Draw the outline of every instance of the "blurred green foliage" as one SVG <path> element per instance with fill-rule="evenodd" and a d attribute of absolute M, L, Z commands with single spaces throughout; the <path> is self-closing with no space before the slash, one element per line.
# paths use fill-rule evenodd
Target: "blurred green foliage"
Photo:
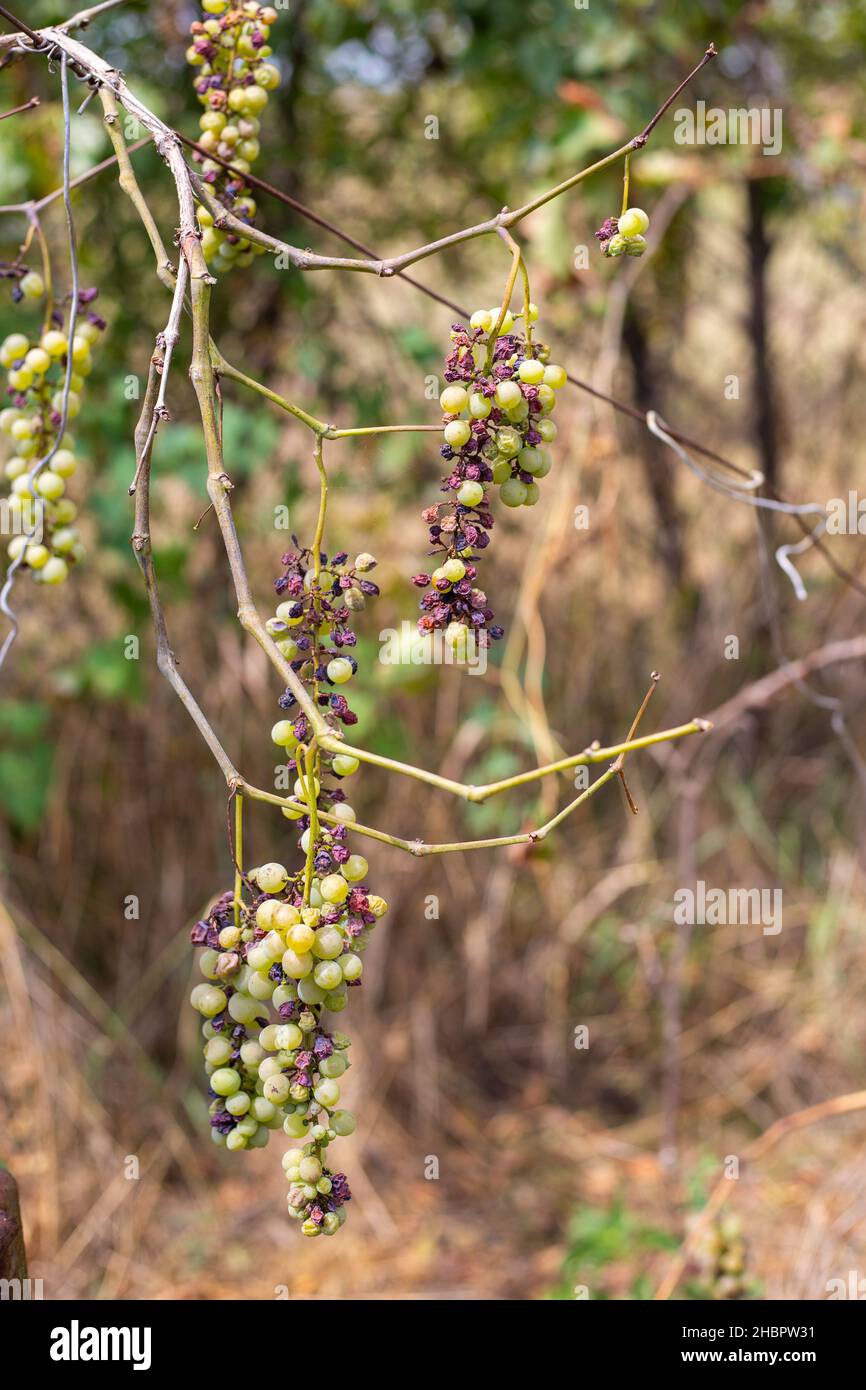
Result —
<path fill-rule="evenodd" d="M 49 796 L 54 760 L 54 749 L 50 738 L 51 708 L 46 704 L 4 699 L 0 704 L 0 804 L 11 825 L 20 831 L 33 832 L 39 825 Z"/>
<path fill-rule="evenodd" d="M 677 1242 L 669 1233 L 647 1222 L 645 1218 L 631 1211 L 618 1199 L 606 1207 L 585 1206 L 573 1214 L 568 1223 L 566 1234 L 566 1250 L 559 1283 L 549 1296 L 559 1301 L 588 1297 L 591 1301 L 606 1301 L 611 1298 L 644 1300 L 651 1297 L 653 1287 L 645 1270 L 634 1275 L 633 1269 L 647 1264 L 647 1257 L 658 1252 L 676 1249 Z M 627 1280 L 626 1288 L 609 1285 L 611 1271 L 621 1281 L 624 1273 Z"/>

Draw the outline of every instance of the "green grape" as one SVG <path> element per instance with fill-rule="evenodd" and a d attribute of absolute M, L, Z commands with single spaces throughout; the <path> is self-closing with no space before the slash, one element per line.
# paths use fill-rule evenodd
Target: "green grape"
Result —
<path fill-rule="evenodd" d="M 542 363 L 534 359 L 528 359 L 519 363 L 518 368 L 518 375 L 520 380 L 528 384 L 539 384 L 545 377 L 545 369 Z"/>
<path fill-rule="evenodd" d="M 349 893 L 349 886 L 345 878 L 340 874 L 332 874 L 325 877 L 321 882 L 320 892 L 326 902 L 338 904 L 344 902 Z"/>
<path fill-rule="evenodd" d="M 618 230 L 623 237 L 630 238 L 645 234 L 649 224 L 649 217 L 642 209 L 634 207 L 626 210 L 618 220 Z"/>
<path fill-rule="evenodd" d="M 354 673 L 351 663 L 345 658 L 338 657 L 331 660 L 327 666 L 327 671 L 328 679 L 336 684 L 342 684 L 349 680 Z"/>
<path fill-rule="evenodd" d="M 349 952 L 344 954 L 339 957 L 339 963 L 343 974 L 343 978 L 349 981 L 353 981 L 359 978 L 363 972 L 363 963 L 359 957 L 353 953 Z"/>
<path fill-rule="evenodd" d="M 300 980 L 310 974 L 313 968 L 313 956 L 307 953 L 297 953 L 292 950 L 287 950 L 282 957 L 282 969 L 291 979 Z"/>
<path fill-rule="evenodd" d="M 225 992 L 217 987 L 201 985 L 194 988 L 190 997 L 190 1001 L 197 1010 L 206 1018 L 214 1017 L 225 1009 L 228 1001 Z"/>
<path fill-rule="evenodd" d="M 284 889 L 288 880 L 288 872 L 283 865 L 271 862 L 262 866 L 250 874 L 263 892 L 270 893 L 278 893 Z"/>
<path fill-rule="evenodd" d="M 319 1064 L 319 1070 L 321 1075 L 327 1079 L 337 1079 L 344 1073 L 348 1066 L 348 1063 L 343 1055 L 339 1053 L 335 1053 L 328 1057 L 323 1059 Z"/>
<path fill-rule="evenodd" d="M 340 1099 L 340 1088 L 336 1081 L 325 1079 L 314 1088 L 313 1093 L 315 1100 L 326 1109 L 332 1109 Z"/>
<path fill-rule="evenodd" d="M 204 1050 L 204 1054 L 207 1061 L 215 1066 L 220 1066 L 230 1059 L 232 1052 L 232 1045 L 229 1039 L 217 1036 L 208 1041 Z"/>
<path fill-rule="evenodd" d="M 455 420 L 445 425 L 443 432 L 446 443 L 457 450 L 467 443 L 471 435 L 470 425 L 464 420 Z"/>
<path fill-rule="evenodd" d="M 216 1070 L 210 1078 L 211 1088 L 220 1096 L 227 1097 L 232 1095 L 239 1090 L 241 1082 L 239 1074 L 234 1069 L 225 1067 Z"/>
<path fill-rule="evenodd" d="M 520 404 L 523 398 L 519 385 L 513 381 L 507 380 L 501 382 L 496 386 L 495 395 L 496 402 L 501 408 L 506 409 L 512 408 Z"/>
<path fill-rule="evenodd" d="M 565 370 L 562 366 L 554 364 L 549 364 L 544 369 L 543 378 L 544 384 L 558 391 L 567 384 L 567 374 Z"/>
<path fill-rule="evenodd" d="M 500 492 L 501 499 L 506 506 L 517 507 L 525 502 L 527 494 L 527 486 L 517 478 L 509 478 L 502 486 Z"/>
<path fill-rule="evenodd" d="M 314 969 L 313 975 L 315 983 L 326 992 L 331 992 L 339 986 L 343 978 L 342 970 L 336 960 L 322 960 Z"/>
<path fill-rule="evenodd" d="M 463 483 L 457 492 L 458 501 L 464 506 L 473 508 L 478 506 L 482 502 L 484 495 L 484 490 L 480 483 L 473 481 L 468 481 Z"/>
<path fill-rule="evenodd" d="M 461 386 L 447 386 L 442 392 L 439 399 L 442 410 L 446 413 L 453 414 L 458 414 L 465 409 L 469 401 L 468 392 Z"/>

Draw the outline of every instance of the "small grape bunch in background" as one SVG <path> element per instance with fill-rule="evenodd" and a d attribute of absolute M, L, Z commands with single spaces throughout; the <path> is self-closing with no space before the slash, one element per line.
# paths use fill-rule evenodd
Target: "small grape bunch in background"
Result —
<path fill-rule="evenodd" d="M 552 461 L 546 446 L 556 438 L 557 426 L 550 416 L 567 375 L 563 367 L 549 362 L 550 348 L 531 340 L 531 324 L 539 317 L 537 307 L 530 303 L 523 314 L 497 308 L 473 312 L 468 328 L 456 323 L 451 331 L 452 349 L 446 360 L 444 376 L 447 384 L 439 399 L 444 413 L 444 444 L 440 452 L 451 468 L 440 484 L 447 500 L 423 510 L 433 551 L 441 562 L 431 573 L 412 576 L 415 586 L 428 589 L 420 603 L 419 631 L 426 634 L 441 628 L 449 645 L 459 658 L 469 650 L 471 634 L 481 647 L 502 636 L 484 591 L 476 586 L 478 554 L 488 547 L 493 521 L 484 484 L 498 486 L 501 501 L 510 508 L 535 505 L 539 497 L 538 481 L 549 473 Z M 514 330 L 517 318 L 527 317 L 524 334 Z"/>
<path fill-rule="evenodd" d="M 701 1297 L 716 1300 L 742 1300 L 757 1296 L 757 1284 L 747 1270 L 747 1249 L 741 1223 L 737 1216 L 729 1215 L 713 1222 L 702 1231 L 694 1253 L 699 1283 L 694 1292 Z"/>
<path fill-rule="evenodd" d="M 197 69 L 194 86 L 200 103 L 206 108 L 200 119 L 201 133 L 198 144 L 205 150 L 232 164 L 231 172 L 216 160 L 196 152 L 193 157 L 200 164 L 203 180 L 212 185 L 219 200 L 240 219 L 251 224 L 257 209 L 244 178 L 259 155 L 260 116 L 268 101 L 268 93 L 279 85 L 280 75 L 277 67 L 266 61 L 274 52 L 268 43 L 270 29 L 278 17 L 276 9 L 251 1 L 233 6 L 226 0 L 201 0 L 207 19 L 192 22 L 193 42 L 185 54 L 190 65 Z M 203 229 L 202 247 L 207 260 L 217 271 L 250 264 L 263 248 L 214 226 L 213 214 L 206 208 L 199 208 L 199 220 Z"/>
<path fill-rule="evenodd" d="M 71 420 L 79 414 L 85 382 L 93 367 L 92 349 L 100 342 L 106 321 L 91 311 L 76 323 L 71 345 L 60 309 L 52 314 L 53 326 L 33 340 L 21 332 L 11 333 L 0 345 L 0 364 L 7 372 L 7 394 L 11 403 L 0 411 L 0 432 L 9 438 L 13 452 L 2 467 L 12 493 L 3 501 L 10 528 L 16 532 L 6 548 L 9 559 L 26 567 L 35 581 L 49 585 L 62 584 L 68 577 L 70 566 L 83 560 L 85 552 L 76 526 L 77 506 L 65 495 L 67 482 L 77 471 L 74 438 L 66 431 L 60 439 L 68 354 L 73 358 L 66 417 Z M 80 295 L 80 304 L 92 303 L 98 291 L 85 289 Z M 39 468 L 40 461 L 48 458 L 47 465 Z"/>
<path fill-rule="evenodd" d="M 643 255 L 647 247 L 645 234 L 649 226 L 649 217 L 641 208 L 631 207 L 624 211 L 619 218 L 608 218 L 594 235 L 599 242 L 603 253 L 606 257 L 618 257 L 623 255 L 636 256 Z"/>

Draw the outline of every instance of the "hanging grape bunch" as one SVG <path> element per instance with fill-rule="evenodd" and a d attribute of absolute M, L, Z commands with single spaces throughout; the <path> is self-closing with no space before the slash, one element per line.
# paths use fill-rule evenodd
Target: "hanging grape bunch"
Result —
<path fill-rule="evenodd" d="M 194 158 L 200 163 L 202 176 L 226 208 L 243 221 L 252 223 L 257 209 L 244 178 L 259 155 L 260 115 L 268 101 L 268 93 L 280 85 L 279 69 L 266 61 L 274 52 L 268 43 L 270 29 L 278 17 L 276 9 L 250 1 L 233 7 L 228 0 L 202 0 L 202 8 L 209 18 L 191 23 L 193 43 L 187 50 L 187 61 L 198 70 L 194 84 L 198 99 L 206 109 L 200 119 L 201 133 L 198 144 L 206 151 L 232 163 L 233 171 L 226 170 L 218 161 L 195 152 Z M 248 265 L 263 248 L 214 226 L 213 214 L 206 208 L 199 208 L 199 220 L 203 229 L 202 245 L 206 259 L 217 271 Z"/>
<path fill-rule="evenodd" d="M 429 590 L 420 601 L 422 615 L 417 626 L 423 634 L 442 628 L 448 645 L 462 659 L 475 641 L 481 647 L 503 636 L 503 629 L 494 623 L 485 592 L 476 586 L 478 553 L 486 549 L 493 521 L 484 484 L 498 486 L 501 500 L 507 507 L 532 506 L 539 500 L 538 481 L 549 473 L 552 458 L 544 446 L 556 438 L 557 426 L 550 416 L 556 404 L 556 393 L 568 380 L 564 367 L 549 363 L 549 348 L 532 340 L 532 324 L 538 317 L 538 309 L 530 302 L 520 314 L 498 308 L 474 312 L 468 329 L 456 323 L 450 332 L 453 346 L 445 365 L 446 386 L 439 399 L 444 413 L 444 445 L 440 452 L 452 470 L 441 481 L 446 500 L 423 511 L 434 553 L 442 561 L 432 573 L 413 576 L 415 586 Z M 516 319 L 525 318 L 525 333 L 514 331 Z"/>
<path fill-rule="evenodd" d="M 27 568 L 35 581 L 52 586 L 64 583 L 70 568 L 84 558 L 84 549 L 74 524 L 78 507 L 65 495 L 67 482 L 77 471 L 74 439 L 67 431 L 60 437 L 68 356 L 71 350 L 72 364 L 66 419 L 79 415 L 82 391 L 93 366 L 92 350 L 100 341 L 106 322 L 93 311 L 76 318 L 71 345 L 62 309 L 54 309 L 49 317 L 53 325 L 33 340 L 19 331 L 8 336 L 0 346 L 0 364 L 7 372 L 9 406 L 0 411 L 0 431 L 8 437 L 14 451 L 2 467 L 12 491 L 4 506 L 15 534 L 7 546 L 8 559 Z M 32 274 L 44 293 L 43 278 L 33 271 L 19 283 L 25 299 L 38 297 L 24 286 Z M 92 303 L 98 292 L 94 288 L 80 292 L 79 306 Z"/>
<path fill-rule="evenodd" d="M 233 1151 L 267 1144 L 270 1131 L 279 1127 L 297 1144 L 283 1155 L 283 1167 L 289 1184 L 288 1210 L 306 1236 L 335 1233 L 345 1218 L 344 1205 L 351 1195 L 346 1177 L 328 1168 L 326 1150 L 333 1139 L 353 1133 L 356 1119 L 340 1107 L 339 1077 L 347 1070 L 349 1039 L 322 1026 L 322 1012 L 339 1013 L 347 1007 L 349 988 L 359 986 L 371 930 L 388 909 L 385 901 L 362 886 L 369 864 L 345 844 L 354 815 L 340 783 L 359 769 L 356 757 L 316 749 L 305 714 L 276 721 L 271 740 L 288 755 L 285 771 L 294 778 L 294 807 L 283 807 L 283 815 L 297 823 L 303 866 L 292 874 L 282 864 L 270 863 L 248 872 L 245 882 L 254 897 L 248 907 L 237 892 L 225 894 L 192 933 L 193 944 L 204 948 L 200 968 L 210 983 L 195 987 L 190 1002 L 204 1016 L 205 1062 L 210 1081 L 213 1141 Z M 357 642 L 349 621 L 379 589 L 366 575 L 377 563 L 370 554 L 359 554 L 350 565 L 346 552 L 332 557 L 303 547 L 282 556 L 284 570 L 273 586 L 281 601 L 266 628 L 318 705 L 326 709 L 334 727 L 357 722 L 344 695 L 335 690 L 353 677 L 358 663 L 345 653 Z M 290 711 L 295 697 L 287 690 L 278 703 Z"/>
<path fill-rule="evenodd" d="M 624 210 L 619 218 L 612 217 L 607 219 L 594 235 L 599 242 L 603 253 L 607 257 L 618 257 L 623 255 L 636 256 L 643 255 L 648 245 L 644 235 L 649 225 L 649 217 L 641 208 L 632 207 Z"/>
<path fill-rule="evenodd" d="M 368 867 L 361 855 L 336 859 L 342 847 L 336 836 L 325 830 L 317 838 L 316 860 L 340 869 L 315 880 L 316 887 L 308 890 L 305 867 L 291 876 L 282 864 L 269 863 L 250 871 L 246 879 L 255 895 L 250 907 L 224 893 L 205 920 L 193 927 L 192 944 L 203 947 L 199 965 L 208 982 L 194 987 L 190 1001 L 203 1018 L 205 1068 L 209 1078 L 211 1134 L 215 1142 L 231 1151 L 265 1146 L 272 1130 L 280 1128 L 298 1144 L 284 1154 L 283 1165 L 289 1185 L 288 1210 L 306 1235 L 333 1234 L 345 1220 L 343 1205 L 351 1196 L 346 1176 L 328 1168 L 326 1151 L 331 1141 L 354 1132 L 355 1118 L 340 1107 L 339 1077 L 347 1070 L 349 1039 L 322 1026 L 322 1011 L 338 1012 L 346 1006 L 347 985 L 358 983 L 363 967 L 359 951 L 364 949 L 370 928 L 386 909 L 385 903 L 357 886 Z"/>

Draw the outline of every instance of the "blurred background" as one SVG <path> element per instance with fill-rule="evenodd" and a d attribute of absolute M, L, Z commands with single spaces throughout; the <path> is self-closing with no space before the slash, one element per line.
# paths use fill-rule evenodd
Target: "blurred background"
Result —
<path fill-rule="evenodd" d="M 483 582 L 506 632 L 483 679 L 450 668 L 383 665 L 378 634 L 418 615 L 408 576 L 426 564 L 421 508 L 438 498 L 437 437 L 411 434 L 329 445 L 329 548 L 373 551 L 382 595 L 359 620 L 358 742 L 469 782 L 489 781 L 626 733 L 654 668 L 662 673 L 645 730 L 716 714 L 713 734 L 631 757 L 627 766 L 637 818 L 613 784 L 539 848 L 420 860 L 372 844 L 370 884 L 391 902 L 344 1024 L 354 1041 L 346 1098 L 359 1123 L 338 1154 L 356 1195 L 337 1241 L 303 1243 L 285 1220 L 280 1138 L 241 1158 L 209 1142 L 188 928 L 231 883 L 224 780 L 156 667 L 147 606 L 130 547 L 135 398 L 168 306 L 136 215 L 108 169 L 73 195 L 84 278 L 109 326 L 75 431 L 88 462 L 73 484 L 90 555 L 59 592 L 16 586 L 22 632 L 0 677 L 0 1019 L 4 1040 L 0 1156 L 20 1182 L 31 1268 L 50 1298 L 346 1297 L 351 1298 L 651 1298 L 722 1170 L 780 1118 L 865 1087 L 864 650 L 830 661 L 824 648 L 863 633 L 864 537 L 843 533 L 796 559 L 808 594 L 802 602 L 772 556 L 803 537 L 792 517 L 755 510 L 710 487 L 630 416 L 576 386 L 561 393 L 553 466 L 536 509 L 498 516 Z M 650 252 L 641 260 L 605 261 L 592 234 L 620 205 L 621 169 L 611 167 L 520 225 L 542 337 L 580 381 L 685 432 L 742 469 L 759 469 L 786 498 L 823 505 L 858 488 L 864 415 L 864 9 L 858 2 L 568 4 L 539 0 L 429 4 L 296 0 L 272 30 L 283 82 L 264 115 L 259 174 L 384 255 L 409 248 L 534 197 L 636 134 L 713 40 L 720 54 L 674 105 L 781 110 L 783 146 L 677 144 L 671 111 L 633 164 L 631 201 L 650 212 Z M 228 360 L 339 426 L 439 419 L 428 381 L 440 374 L 454 313 L 398 280 L 276 269 L 268 255 L 217 284 L 213 332 Z M 863 1265 L 866 1113 L 854 1111 L 790 1133 L 741 1173 L 683 1269 L 674 1296 L 821 1299 Z M 154 462 L 153 548 L 175 654 L 235 763 L 259 786 L 273 785 L 277 680 L 239 626 L 217 525 L 206 515 L 205 464 L 183 338 Z M 286 538 L 272 523 L 281 504 L 302 539 L 312 536 L 317 498 L 309 435 L 284 415 L 225 383 L 226 456 L 253 588 L 266 613 Z M 474 807 L 371 768 L 356 778 L 352 799 L 363 822 L 431 841 L 513 833 L 537 825 L 574 794 L 571 774 Z M 199 116 L 183 54 L 197 5 L 128 3 L 96 19 L 85 36 L 164 120 L 195 137 Z M 38 198 L 59 186 L 62 137 L 57 76 L 33 59 L 0 70 L 3 111 L 38 94 L 40 107 L 0 123 L 0 204 Z M 473 311 L 500 298 L 509 256 L 490 236 L 414 267 L 422 283 Z M 783 925 L 677 926 L 673 893 L 695 884 L 782 890 Z M 247 815 L 248 860 L 295 859 L 292 831 L 261 805 Z M 133 155 L 137 174 L 169 245 L 175 221 L 170 178 L 150 146 Z M 296 244 L 341 253 L 335 238 L 262 195 L 259 223 Z M 111 154 L 96 100 L 73 123 L 73 175 Z M 2 283 L 0 335 L 37 326 L 39 310 L 17 306 Z M 60 286 L 65 285 L 62 203 L 44 214 Z M 4 215 L 0 259 L 14 261 L 26 220 Z M 56 22 L 76 7 L 29 0 L 29 24 Z M 809 679 L 761 679 L 814 653 Z M 731 481 L 731 471 L 692 451 L 702 466 Z"/>

